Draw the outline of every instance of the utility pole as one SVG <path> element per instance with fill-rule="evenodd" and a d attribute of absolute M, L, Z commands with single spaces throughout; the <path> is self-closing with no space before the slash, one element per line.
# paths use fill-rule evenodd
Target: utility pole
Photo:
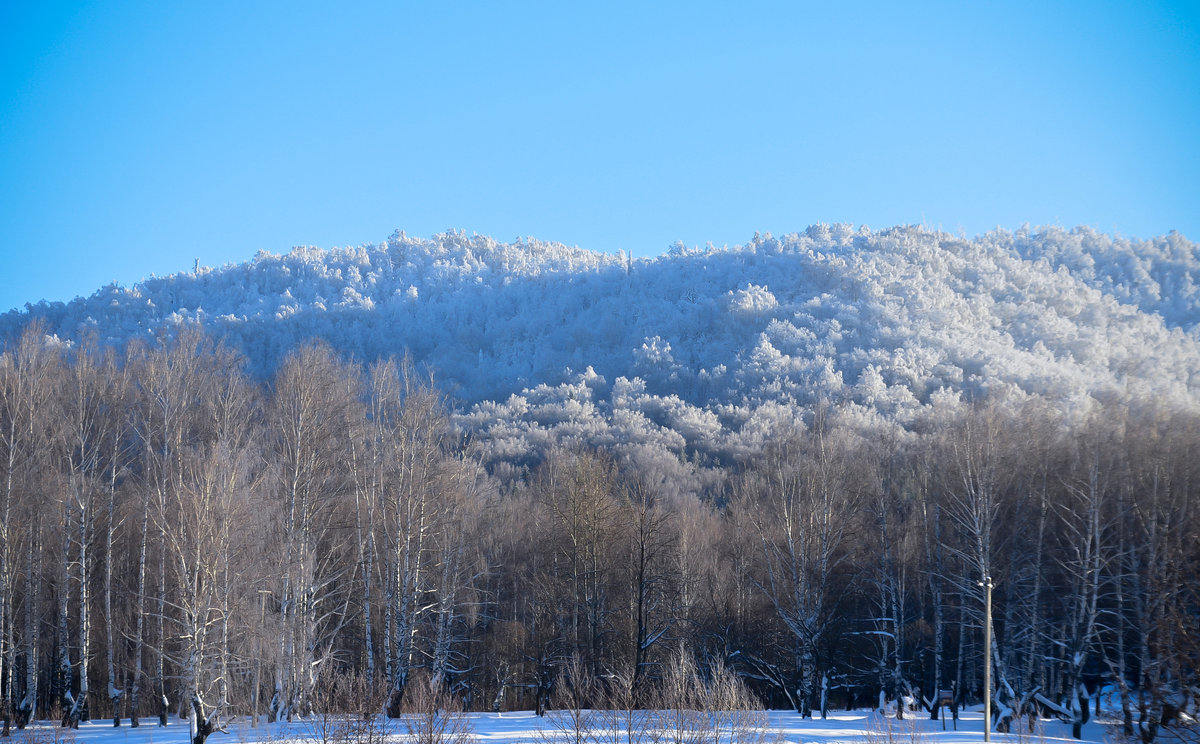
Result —
<path fill-rule="evenodd" d="M 991 710 L 991 675 L 992 669 L 991 646 L 991 629 L 992 625 L 991 600 L 993 585 L 991 577 L 985 575 L 982 581 L 977 583 L 985 589 L 985 610 L 984 643 L 985 662 L 984 677 L 984 721 L 983 738 L 984 742 L 990 742 Z"/>

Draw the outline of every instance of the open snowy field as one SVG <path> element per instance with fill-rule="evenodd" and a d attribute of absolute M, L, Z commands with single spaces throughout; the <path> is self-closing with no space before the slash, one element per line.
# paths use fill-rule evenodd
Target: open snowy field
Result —
<path fill-rule="evenodd" d="M 938 744 L 975 744 L 982 741 L 982 716 L 978 709 L 963 712 L 955 731 L 951 722 L 932 721 L 923 716 L 900 721 L 871 712 L 857 711 L 832 713 L 827 720 L 807 720 L 790 711 L 772 711 L 768 713 L 771 731 L 786 742 L 812 744 L 902 744 L 918 740 Z M 187 744 L 189 737 L 187 722 L 174 719 L 167 728 L 157 727 L 151 718 L 135 730 L 128 727 L 113 728 L 109 721 L 95 721 L 81 725 L 75 733 L 44 722 L 14 736 L 14 742 L 28 741 L 40 744 Z M 497 714 L 487 713 L 468 714 L 477 744 L 520 744 L 570 740 L 566 733 L 555 728 L 548 718 L 539 718 L 530 711 Z M 240 744 L 297 742 L 304 744 L 324 744 L 319 723 L 311 720 L 251 727 L 247 718 L 232 722 L 225 734 L 218 733 L 209 738 L 209 744 Z M 1053 719 L 1039 722 L 1035 731 L 1008 734 L 992 733 L 992 741 L 1002 744 L 1067 744 L 1071 742 L 1070 725 Z M 1083 741 L 1099 744 L 1115 740 L 1109 725 L 1093 722 L 1083 728 Z M 407 738 L 404 726 L 390 721 L 391 739 L 401 743 Z"/>

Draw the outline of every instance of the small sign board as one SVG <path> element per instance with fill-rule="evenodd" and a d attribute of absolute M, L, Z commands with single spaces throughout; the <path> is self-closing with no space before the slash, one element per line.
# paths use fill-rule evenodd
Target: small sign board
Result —
<path fill-rule="evenodd" d="M 938 706 L 951 706 L 953 703 L 953 694 L 952 690 L 947 689 L 943 689 L 938 691 Z"/>

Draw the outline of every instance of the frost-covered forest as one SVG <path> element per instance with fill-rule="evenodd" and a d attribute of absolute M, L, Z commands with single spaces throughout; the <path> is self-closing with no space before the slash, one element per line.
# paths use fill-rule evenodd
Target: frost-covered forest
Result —
<path fill-rule="evenodd" d="M 996 232 L 971 240 L 923 230 L 812 226 L 805 233 L 637 260 L 529 240 L 506 244 L 456 233 L 335 251 L 303 250 L 102 291 L 66 304 L 38 304 L 0 319 L 0 685 L 6 714 L 18 723 L 59 710 L 66 720 L 189 714 L 197 730 L 235 712 L 289 718 L 334 705 L 327 692 L 352 687 L 393 715 L 430 688 L 477 710 L 544 709 L 585 690 L 583 704 L 673 708 L 682 668 L 696 689 L 726 685 L 741 697 L 820 716 L 831 707 L 903 700 L 918 708 L 946 689 L 964 705 L 983 696 L 983 576 L 995 582 L 992 656 L 998 724 L 1036 709 L 1083 725 L 1103 684 L 1119 691 L 1126 731 L 1152 741 L 1162 720 L 1197 709 L 1200 444 L 1200 249 L 1179 235 L 1134 242 L 1077 228 Z"/>
<path fill-rule="evenodd" d="M 1200 252 L 1178 233 L 1148 241 L 1117 239 L 1082 228 L 990 233 L 970 241 L 909 226 L 874 233 L 844 225 L 818 225 L 782 238 L 756 235 L 746 246 L 692 251 L 680 244 L 658 259 L 634 259 L 526 239 L 510 244 L 450 232 L 425 241 L 397 233 L 383 244 L 328 251 L 300 247 L 285 255 L 260 254 L 248 263 L 147 280 L 129 289 L 111 286 L 69 303 L 43 303 L 1 316 L 0 327 L 10 338 L 31 317 L 44 318 L 50 332 L 72 339 L 92 327 L 105 342 L 152 336 L 161 330 L 196 320 L 248 356 L 253 372 L 266 377 L 294 346 L 315 336 L 364 361 L 405 352 L 436 370 L 443 386 L 463 403 L 508 399 L 514 392 L 536 401 L 554 393 L 536 386 L 586 382 L 606 404 L 622 396 L 613 389 L 635 388 L 705 409 L 731 405 L 730 423 L 767 402 L 808 402 L 821 397 L 847 398 L 905 422 L 941 388 L 973 395 L 1001 385 L 1071 403 L 1086 394 L 1103 400 L 1149 394 L 1187 401 L 1194 391 L 1200 320 Z"/>

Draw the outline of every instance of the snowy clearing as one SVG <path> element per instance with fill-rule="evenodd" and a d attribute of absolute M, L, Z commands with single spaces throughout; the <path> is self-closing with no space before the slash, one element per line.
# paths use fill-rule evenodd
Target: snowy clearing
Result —
<path fill-rule="evenodd" d="M 924 714 L 898 722 L 893 716 L 861 711 L 831 713 L 828 720 L 803 719 L 791 711 L 769 711 L 771 733 L 779 734 L 784 742 L 812 744 L 901 744 L 907 741 L 928 741 L 938 744 L 975 744 L 982 741 L 981 710 L 964 711 L 955 731 L 952 721 L 932 721 Z M 146 720 L 137 730 L 127 727 L 113 728 L 110 721 L 93 721 L 72 732 L 46 722 L 40 722 L 24 732 L 16 732 L 14 742 L 30 741 L 39 744 L 162 744 L 166 742 L 188 742 L 188 722 L 174 719 L 165 730 Z M 570 740 L 567 734 L 555 729 L 548 718 L 539 718 L 530 711 L 499 713 L 467 713 L 473 727 L 473 735 L 478 744 L 520 744 Z M 322 738 L 319 723 L 313 720 L 279 724 L 261 724 L 253 729 L 245 718 L 232 722 L 226 734 L 216 734 L 212 744 L 240 744 L 298 742 L 305 744 L 328 744 L 336 740 Z M 1076 742 L 1070 735 L 1070 724 L 1055 720 L 1041 720 L 1033 731 L 1006 734 L 992 733 L 992 741 L 1002 744 L 1048 744 Z M 1116 741 L 1118 732 L 1109 724 L 1092 722 L 1083 727 L 1083 741 L 1098 744 Z M 408 738 L 400 721 L 389 721 L 390 738 L 400 743 Z"/>

